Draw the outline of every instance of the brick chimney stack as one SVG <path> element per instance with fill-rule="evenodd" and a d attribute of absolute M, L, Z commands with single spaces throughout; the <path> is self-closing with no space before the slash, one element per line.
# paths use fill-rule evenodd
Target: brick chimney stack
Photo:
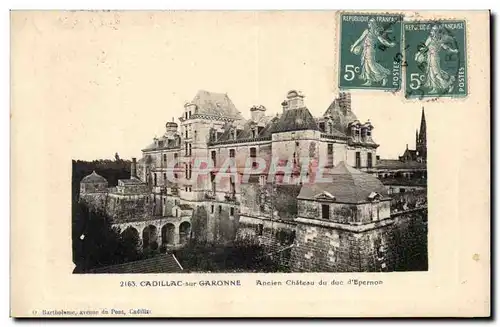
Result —
<path fill-rule="evenodd" d="M 288 106 L 288 110 L 299 109 L 304 107 L 304 95 L 303 95 L 299 92 L 295 90 L 292 90 L 288 92 L 287 97 Z"/>
<path fill-rule="evenodd" d="M 339 104 L 342 109 L 346 112 L 352 111 L 351 110 L 351 94 L 348 92 L 340 92 L 339 97 Z"/>

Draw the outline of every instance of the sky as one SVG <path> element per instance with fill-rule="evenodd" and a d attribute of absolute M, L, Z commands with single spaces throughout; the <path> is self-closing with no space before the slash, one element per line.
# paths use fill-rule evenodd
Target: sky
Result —
<path fill-rule="evenodd" d="M 68 139 L 72 159 L 88 160 L 114 158 L 115 151 L 123 158 L 140 157 L 142 148 L 150 144 L 154 136 L 164 134 L 166 122 L 181 116 L 184 103 L 193 99 L 198 90 L 227 93 L 243 116 L 249 118 L 251 105 L 261 104 L 267 108 L 267 114 L 275 114 L 282 110 L 280 104 L 289 90 L 294 89 L 304 92 L 306 105 L 314 116 L 321 115 L 337 95 L 338 64 L 337 49 L 342 43 L 337 36 L 337 15 L 333 12 L 296 12 L 121 12 L 73 12 L 54 14 L 51 20 L 31 16 L 14 22 L 19 40 L 30 37 L 32 47 L 21 54 L 36 64 L 38 75 L 44 77 L 44 82 L 33 86 L 31 92 L 40 92 L 55 107 L 57 126 Z M 370 120 L 375 128 L 373 134 L 375 141 L 380 144 L 378 154 L 383 158 L 397 158 L 409 143 L 410 149 L 415 147 L 415 130 L 419 128 L 422 102 L 405 100 L 402 93 L 352 90 L 352 108 L 361 121 Z"/>

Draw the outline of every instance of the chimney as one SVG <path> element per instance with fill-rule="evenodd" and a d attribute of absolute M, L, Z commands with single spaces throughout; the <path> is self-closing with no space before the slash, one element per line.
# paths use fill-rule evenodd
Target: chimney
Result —
<path fill-rule="evenodd" d="M 251 115 L 251 119 L 255 122 L 259 122 L 262 117 L 264 116 L 266 109 L 264 106 L 260 105 L 258 106 L 252 106 L 250 109 Z"/>
<path fill-rule="evenodd" d="M 131 174 L 130 172 L 131 179 L 135 177 L 137 177 L 136 172 L 137 170 L 136 169 L 137 167 L 136 158 L 132 158 L 131 169 Z"/>
<path fill-rule="evenodd" d="M 283 112 L 287 111 L 289 107 L 289 103 L 285 100 L 281 103 L 282 109 L 283 107 Z"/>
<path fill-rule="evenodd" d="M 165 126 L 166 126 L 166 134 L 168 134 L 172 135 L 176 133 L 178 128 L 178 124 L 176 123 L 175 122 L 173 117 L 171 122 L 167 122 Z"/>
<path fill-rule="evenodd" d="M 288 105 L 288 110 L 298 109 L 304 107 L 304 96 L 299 92 L 295 90 L 290 90 L 287 95 Z"/>
<path fill-rule="evenodd" d="M 346 111 L 346 112 L 351 111 L 351 94 L 348 92 L 340 92 L 339 97 L 339 103 L 340 107 Z"/>

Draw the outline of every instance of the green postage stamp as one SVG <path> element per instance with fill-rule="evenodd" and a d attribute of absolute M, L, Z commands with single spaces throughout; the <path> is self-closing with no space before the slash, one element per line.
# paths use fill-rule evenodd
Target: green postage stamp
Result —
<path fill-rule="evenodd" d="M 466 22 L 461 20 L 453 21 L 426 21 L 404 22 L 405 64 L 406 68 L 405 81 L 405 94 L 407 98 L 442 97 L 460 97 L 466 96 L 468 91 L 467 78 L 466 47 Z"/>
<path fill-rule="evenodd" d="M 372 89 L 394 91 L 399 90 L 401 85 L 401 71 L 402 57 L 401 40 L 402 32 L 401 25 L 403 16 L 394 14 L 353 14 L 341 14 L 340 33 L 340 61 L 339 88 L 344 89 Z"/>

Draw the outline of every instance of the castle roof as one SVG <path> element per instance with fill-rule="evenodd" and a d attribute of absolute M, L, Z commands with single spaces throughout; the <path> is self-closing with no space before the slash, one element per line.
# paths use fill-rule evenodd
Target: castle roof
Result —
<path fill-rule="evenodd" d="M 319 195 L 328 194 L 335 202 L 344 203 L 351 203 L 355 204 L 368 202 L 370 197 L 374 194 L 378 194 L 382 197 L 386 197 L 387 193 L 385 188 L 381 181 L 372 175 L 353 168 L 345 164 L 345 162 L 341 162 L 326 175 L 325 178 L 331 178 L 331 183 L 324 183 L 304 184 L 299 194 L 298 199 L 312 200 L 316 200 Z"/>
<path fill-rule="evenodd" d="M 197 109 L 196 114 L 205 114 L 215 116 L 225 117 L 233 119 L 243 119 L 241 114 L 230 99 L 227 94 L 221 93 L 216 93 L 203 90 L 199 90 L 191 103 L 192 104 L 196 105 Z"/>
<path fill-rule="evenodd" d="M 81 181 L 81 183 L 107 183 L 107 180 L 102 176 L 96 173 L 95 170 L 92 173 L 84 177 Z"/>
<path fill-rule="evenodd" d="M 182 272 L 182 268 L 183 269 L 173 256 L 174 255 L 168 254 L 161 254 L 163 255 L 158 255 L 151 258 L 124 263 L 120 264 L 101 267 L 90 270 L 91 273 L 103 273 L 107 274 L 114 273 L 144 273 L 142 274 L 151 273 L 175 273 Z"/>
<path fill-rule="evenodd" d="M 305 130 L 315 130 L 319 131 L 316 121 L 310 112 L 306 107 L 286 110 L 279 119 L 273 126 L 270 131 L 272 133 Z"/>
<path fill-rule="evenodd" d="M 379 169 L 426 169 L 426 164 L 421 162 L 413 161 L 404 161 L 392 159 L 379 159 L 376 164 L 374 168 Z"/>
<path fill-rule="evenodd" d="M 330 105 L 325 112 L 323 116 L 331 116 L 333 121 L 333 127 L 340 132 L 345 133 L 349 124 L 350 123 L 358 120 L 356 115 L 351 111 L 351 109 L 342 104 L 342 103 L 339 99 L 335 99 Z"/>

